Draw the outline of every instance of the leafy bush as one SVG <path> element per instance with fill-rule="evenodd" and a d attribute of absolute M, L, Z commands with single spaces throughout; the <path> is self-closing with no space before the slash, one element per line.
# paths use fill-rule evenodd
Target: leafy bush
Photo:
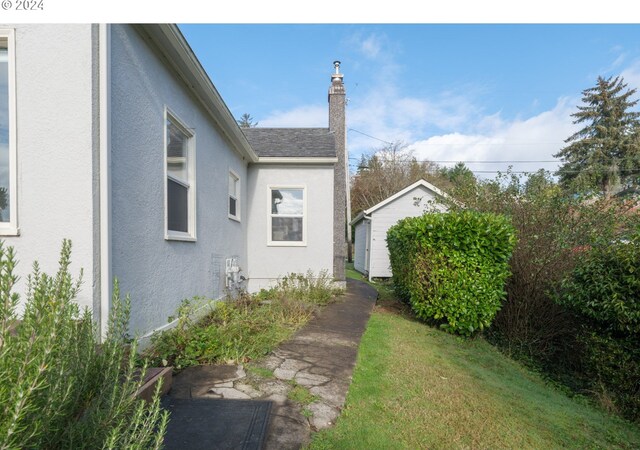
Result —
<path fill-rule="evenodd" d="M 598 242 L 611 242 L 622 232 L 630 227 L 631 217 L 620 212 L 625 205 L 613 205 L 605 201 L 565 195 L 547 172 L 542 171 L 529 175 L 501 174 L 493 180 L 484 180 L 468 191 L 456 191 L 456 196 L 470 210 L 503 214 L 509 217 L 516 230 L 518 239 L 510 261 L 511 274 L 506 285 L 507 297 L 486 336 L 507 353 L 551 374 L 576 389 L 580 389 L 582 384 L 580 355 L 582 344 L 576 340 L 580 327 L 580 319 L 570 310 L 556 303 L 552 294 L 571 271 L 586 249 Z"/>
<path fill-rule="evenodd" d="M 633 230 L 639 230 L 640 215 L 633 212 L 636 203 L 621 199 L 566 195 L 546 171 L 527 175 L 501 174 L 493 180 L 485 180 L 468 190 L 455 192 L 455 197 L 471 210 L 506 214 L 517 231 L 518 240 L 510 262 L 511 277 L 506 281 L 507 298 L 486 337 L 508 354 L 517 358 L 577 392 L 595 394 L 605 403 L 615 404 L 617 409 L 628 412 L 624 398 L 632 398 L 634 390 L 628 390 L 629 383 L 618 381 L 629 374 L 627 380 L 634 379 L 631 351 L 625 351 L 625 358 L 613 357 L 632 345 L 630 334 L 621 331 L 637 324 L 637 274 L 630 273 L 639 263 L 632 246 L 614 244 L 632 241 Z M 627 386 L 623 396 L 613 386 Z M 606 365 L 617 361 L 624 365 Z M 570 304 L 579 299 L 580 306 Z M 566 296 L 557 302 L 559 295 Z"/>
<path fill-rule="evenodd" d="M 640 232 L 637 232 L 627 240 L 605 243 L 593 247 L 585 253 L 569 276 L 561 284 L 561 294 L 558 298 L 558 303 L 568 307 L 597 323 L 599 327 L 614 332 L 640 334 Z"/>
<path fill-rule="evenodd" d="M 308 321 L 319 305 L 326 305 L 341 291 L 334 288 L 331 278 L 324 272 L 315 277 L 310 271 L 306 275 L 290 274 L 279 281 L 277 286 L 254 295 L 242 293 L 236 298 L 230 298 L 220 301 L 213 301 L 201 298 L 184 301 L 177 313 L 178 322 L 176 328 L 155 334 L 152 338 L 152 345 L 147 354 L 156 365 L 172 365 L 178 369 L 200 364 L 245 362 L 265 355 Z"/>
<path fill-rule="evenodd" d="M 572 272 L 563 282 L 557 299 L 558 303 L 574 311 L 581 319 L 581 329 L 578 340 L 583 344 L 582 356 L 585 375 L 589 380 L 590 389 L 609 398 L 618 410 L 631 419 L 640 420 L 640 279 L 638 272 L 640 265 L 640 232 L 636 232 L 627 240 L 620 240 L 592 247 L 582 255 Z"/>
<path fill-rule="evenodd" d="M 130 343 L 126 336 L 129 316 L 129 299 L 121 300 L 116 283 L 108 332 L 102 344 L 97 346 L 97 330 L 88 311 L 80 312 L 74 300 L 81 284 L 69 274 L 71 242 L 64 240 L 57 274 L 53 278 L 41 272 L 36 262 L 29 278 L 23 315 L 21 320 L 16 312 L 20 297 L 12 291 L 17 278 L 13 273 L 16 258 L 12 247 L 5 248 L 0 241 L 0 381 L 0 448 L 104 448 L 133 449 L 160 448 L 168 418 L 160 409 L 158 394 L 150 405 L 134 396 L 142 381 L 130 355 L 136 352 L 136 341 Z"/>
<path fill-rule="evenodd" d="M 465 335 L 469 335 L 490 325 L 505 296 L 504 285 L 509 274 L 508 261 L 515 243 L 515 234 L 512 226 L 504 216 L 465 211 L 448 213 L 426 214 L 420 217 L 403 219 L 388 231 L 387 239 L 394 282 L 399 295 L 409 302 L 417 316 L 423 319 L 439 321 L 443 329 Z"/>

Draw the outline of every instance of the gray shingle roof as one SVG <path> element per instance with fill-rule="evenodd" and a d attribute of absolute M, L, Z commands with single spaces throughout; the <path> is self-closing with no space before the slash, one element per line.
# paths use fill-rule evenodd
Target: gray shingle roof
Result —
<path fill-rule="evenodd" d="M 328 128 L 241 128 L 249 143 L 258 156 L 263 157 L 336 157 L 335 141 L 334 134 L 330 132 Z"/>

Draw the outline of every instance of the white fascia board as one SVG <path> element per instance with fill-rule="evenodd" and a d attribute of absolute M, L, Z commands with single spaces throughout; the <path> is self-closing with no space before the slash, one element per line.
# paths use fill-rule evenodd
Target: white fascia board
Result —
<path fill-rule="evenodd" d="M 337 157 L 258 157 L 257 163 L 272 164 L 333 164 L 339 161 Z"/>
<path fill-rule="evenodd" d="M 248 142 L 230 111 L 179 29 L 175 24 L 141 24 L 136 26 L 143 34 L 154 42 L 156 47 L 165 57 L 165 62 L 173 68 L 183 80 L 188 88 L 193 92 L 238 152 L 252 162 L 257 162 L 258 156 Z"/>
<path fill-rule="evenodd" d="M 351 226 L 355 225 L 357 223 L 364 218 L 365 218 L 365 211 L 361 211 L 349 224 Z"/>
<path fill-rule="evenodd" d="M 422 186 L 432 191 L 439 196 L 446 199 L 450 199 L 449 195 L 430 183 L 426 181 L 421 179 L 384 200 L 368 209 L 364 211 L 363 210 L 364 214 L 368 215 L 377 210 L 388 204 L 419 186 Z"/>

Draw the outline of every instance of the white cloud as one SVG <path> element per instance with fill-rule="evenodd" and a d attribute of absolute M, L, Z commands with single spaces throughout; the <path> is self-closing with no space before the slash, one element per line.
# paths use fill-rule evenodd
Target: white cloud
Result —
<path fill-rule="evenodd" d="M 273 111 L 267 118 L 259 120 L 259 127 L 265 127 L 328 127 L 328 110 L 327 106 L 313 105 L 306 105 L 287 111 Z"/>
<path fill-rule="evenodd" d="M 559 100 L 553 109 L 527 119 L 508 122 L 495 117 L 488 118 L 492 125 L 486 133 L 451 133 L 440 135 L 417 141 L 410 145 L 417 158 L 436 161 L 547 161 L 556 159 L 552 156 L 565 146 L 564 140 L 576 131 L 577 126 L 572 123 L 571 113 L 575 112 L 575 101 L 567 98 Z M 540 168 L 555 171 L 559 164 L 555 162 L 543 163 L 512 163 L 513 171 L 534 171 Z M 507 170 L 509 163 L 467 163 L 472 170 L 483 171 Z M 492 178 L 494 174 L 489 173 L 480 176 Z"/>
<path fill-rule="evenodd" d="M 360 50 L 366 57 L 370 59 L 374 59 L 380 54 L 382 45 L 380 37 L 372 34 L 365 39 L 360 43 Z"/>
<path fill-rule="evenodd" d="M 633 88 L 638 89 L 640 88 L 640 60 L 635 60 L 631 65 L 621 72 L 621 74 L 624 79 L 625 83 L 627 83 L 629 88 Z M 637 98 L 637 95 L 633 97 Z"/>

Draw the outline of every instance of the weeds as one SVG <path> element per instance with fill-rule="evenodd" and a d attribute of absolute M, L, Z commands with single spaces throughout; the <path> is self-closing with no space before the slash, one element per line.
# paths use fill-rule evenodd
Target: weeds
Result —
<path fill-rule="evenodd" d="M 312 403 L 318 399 L 318 397 L 314 395 L 305 387 L 298 384 L 292 380 L 292 389 L 288 392 L 287 397 L 291 400 L 303 406 L 306 406 Z"/>
<path fill-rule="evenodd" d="M 281 342 L 287 339 L 310 319 L 319 306 L 329 303 L 340 291 L 333 286 L 332 281 L 324 272 L 315 277 L 309 271 L 306 276 L 291 274 L 279 281 L 277 286 L 254 295 L 244 292 L 235 297 L 215 302 L 196 299 L 183 302 L 177 313 L 178 325 L 173 329 L 154 335 L 148 354 L 154 364 L 163 365 L 172 365 L 178 369 L 199 364 L 232 363 L 246 362 L 265 355 Z M 194 321 L 195 312 L 202 309 L 204 304 L 212 309 L 200 320 Z"/>
<path fill-rule="evenodd" d="M 262 367 L 250 365 L 249 366 L 245 366 L 245 370 L 249 373 L 256 375 L 263 378 L 274 378 L 275 376 L 273 371 Z"/>

